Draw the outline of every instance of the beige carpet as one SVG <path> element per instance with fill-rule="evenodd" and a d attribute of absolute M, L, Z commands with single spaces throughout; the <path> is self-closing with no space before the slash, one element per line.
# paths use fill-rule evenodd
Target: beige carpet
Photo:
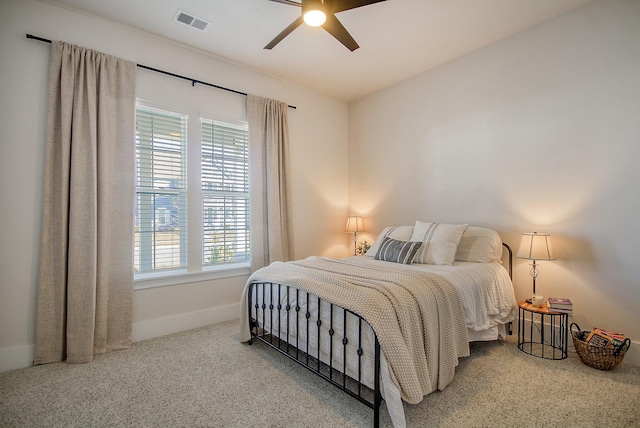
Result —
<path fill-rule="evenodd" d="M 249 345 L 237 343 L 238 321 L 233 321 L 134 344 L 131 350 L 117 352 L 97 357 L 93 363 L 80 365 L 55 364 L 0 373 L 0 427 L 101 427 L 105 426 L 166 427 L 372 427 L 372 410 L 262 344 Z M 419 405 L 405 405 L 408 427 L 640 427 L 640 369 L 624 364 L 614 371 L 604 372 L 583 365 L 573 351 L 567 360 L 551 361 L 529 356 L 519 351 L 511 338 L 505 342 L 473 344 L 471 357 L 462 359 L 453 382 L 443 391 L 428 395 Z M 383 403 L 381 426 L 390 426 L 390 420 Z"/>

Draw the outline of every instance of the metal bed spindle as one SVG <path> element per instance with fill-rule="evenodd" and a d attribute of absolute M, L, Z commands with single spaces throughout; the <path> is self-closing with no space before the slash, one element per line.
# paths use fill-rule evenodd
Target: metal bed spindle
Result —
<path fill-rule="evenodd" d="M 307 309 L 305 314 L 306 322 L 306 364 L 308 367 L 309 363 L 309 353 L 310 331 L 309 320 L 311 316 L 310 312 L 309 311 L 309 295 L 310 294 L 306 293 L 306 307 Z"/>
<path fill-rule="evenodd" d="M 343 311 L 343 337 L 342 341 L 343 347 L 343 370 L 347 365 L 346 358 L 347 352 L 347 348 L 348 340 L 346 331 L 347 319 L 346 320 L 347 315 L 347 311 L 345 308 Z M 346 389 L 346 376 L 343 376 L 343 386 L 342 384 L 343 389 Z"/>
<path fill-rule="evenodd" d="M 330 350 L 329 351 L 329 366 L 330 368 L 329 373 L 330 379 L 332 382 L 333 378 L 333 337 L 334 333 L 333 324 L 333 305 L 330 305 L 330 327 L 328 333 L 330 337 L 329 346 Z"/>
<path fill-rule="evenodd" d="M 318 372 L 320 371 L 321 353 L 321 333 L 320 328 L 322 323 L 321 318 L 321 300 L 318 296 L 317 303 L 318 301 L 318 319 L 316 322 L 317 328 L 318 326 L 317 333 L 317 354 L 318 352 L 317 368 Z"/>

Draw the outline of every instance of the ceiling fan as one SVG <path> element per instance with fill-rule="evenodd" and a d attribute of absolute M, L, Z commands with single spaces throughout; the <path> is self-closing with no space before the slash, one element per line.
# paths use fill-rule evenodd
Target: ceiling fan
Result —
<path fill-rule="evenodd" d="M 301 16 L 294 21 L 265 46 L 264 49 L 271 49 L 275 46 L 298 27 L 304 23 L 310 26 L 321 26 L 329 33 L 351 51 L 358 49 L 359 45 L 340 22 L 334 14 L 387 0 L 303 0 L 299 1 L 287 0 L 269 0 L 275 2 L 300 7 L 302 10 Z"/>

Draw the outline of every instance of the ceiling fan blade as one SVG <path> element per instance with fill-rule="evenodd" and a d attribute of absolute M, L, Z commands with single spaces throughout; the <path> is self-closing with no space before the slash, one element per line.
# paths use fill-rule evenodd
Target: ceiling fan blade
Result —
<path fill-rule="evenodd" d="M 332 0 L 324 3 L 329 3 L 328 6 L 332 13 L 336 13 L 369 5 L 381 2 L 387 0 Z M 278 0 L 271 0 L 276 1 Z"/>
<path fill-rule="evenodd" d="M 287 36 L 304 22 L 302 16 L 300 16 L 280 33 L 270 42 L 263 49 L 271 49 L 275 46 Z"/>
<path fill-rule="evenodd" d="M 278 3 L 290 5 L 294 6 L 301 7 L 301 3 L 290 0 L 270 0 L 270 1 Z"/>
<path fill-rule="evenodd" d="M 343 25 L 340 22 L 332 13 L 327 16 L 326 22 L 322 26 L 323 28 L 339 41 L 352 52 L 360 47 Z"/>

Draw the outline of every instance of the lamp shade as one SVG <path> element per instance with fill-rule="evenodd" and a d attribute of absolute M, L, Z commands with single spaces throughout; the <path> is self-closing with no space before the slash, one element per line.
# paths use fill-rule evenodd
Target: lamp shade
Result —
<path fill-rule="evenodd" d="M 348 233 L 354 233 L 363 232 L 364 230 L 363 221 L 362 217 L 356 216 L 352 216 L 347 218 L 346 231 Z"/>
<path fill-rule="evenodd" d="M 531 233 L 523 233 L 520 246 L 517 255 L 518 258 L 533 260 L 555 260 L 552 250 L 550 236 L 548 233 L 543 233 L 533 232 Z"/>

